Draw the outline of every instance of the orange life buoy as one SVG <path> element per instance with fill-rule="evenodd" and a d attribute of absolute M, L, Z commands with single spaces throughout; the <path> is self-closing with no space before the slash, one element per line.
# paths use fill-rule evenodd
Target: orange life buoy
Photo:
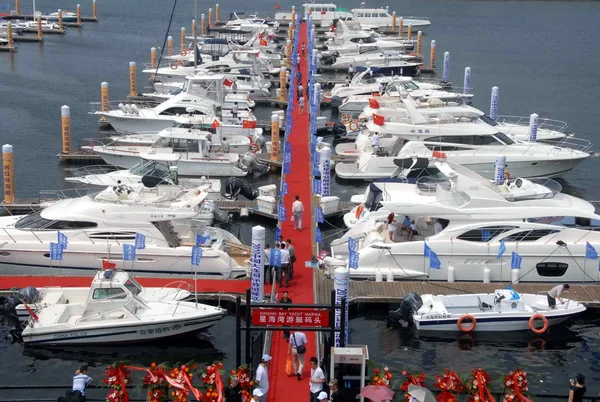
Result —
<path fill-rule="evenodd" d="M 178 68 L 178 63 L 174 62 L 171 62 L 170 64 L 170 68 L 174 70 Z"/>
<path fill-rule="evenodd" d="M 341 117 L 341 120 L 343 124 L 347 124 L 351 122 L 352 120 L 352 115 L 348 113 L 343 113 Z"/>
<path fill-rule="evenodd" d="M 253 142 L 253 143 L 250 144 L 250 149 L 252 152 L 253 153 L 257 153 L 260 149 L 261 148 L 257 144 Z"/>
<path fill-rule="evenodd" d="M 349 124 L 349 129 L 352 131 L 354 131 L 358 130 L 358 126 L 359 127 L 357 122 L 355 121 L 354 121 Z"/>
<path fill-rule="evenodd" d="M 355 215 L 358 220 L 361 216 L 364 210 L 364 205 L 362 204 L 360 204 L 357 208 Z"/>
<path fill-rule="evenodd" d="M 476 327 L 476 321 L 475 317 L 469 314 L 464 314 L 466 315 L 461 316 L 458 321 L 457 324 L 458 329 L 462 332 L 469 333 L 474 331 Z M 464 320 L 470 320 L 472 324 L 468 327 L 462 325 Z"/>
<path fill-rule="evenodd" d="M 185 49 L 182 49 L 180 52 L 181 56 L 187 56 L 188 53 L 187 52 Z"/>
<path fill-rule="evenodd" d="M 536 312 L 529 320 L 529 328 L 533 333 L 537 334 L 541 334 L 545 333 L 548 329 L 549 327 L 549 323 L 546 317 L 541 314 L 537 313 Z M 542 328 L 536 328 L 534 324 L 535 320 L 540 319 L 541 318 L 544 324 Z"/>

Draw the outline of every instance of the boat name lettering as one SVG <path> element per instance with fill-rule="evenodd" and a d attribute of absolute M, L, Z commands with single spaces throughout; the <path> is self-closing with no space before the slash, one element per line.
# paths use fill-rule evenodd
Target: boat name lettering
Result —
<path fill-rule="evenodd" d="M 54 339 L 63 339 L 77 337 L 83 337 L 87 336 L 87 332 L 86 331 L 83 331 L 79 332 L 74 332 L 70 333 L 56 334 L 54 335 Z"/>
<path fill-rule="evenodd" d="M 148 329 L 143 329 L 139 331 L 139 334 L 142 335 L 149 335 L 165 333 L 170 331 L 170 328 L 168 327 L 160 327 L 162 328 Z"/>
<path fill-rule="evenodd" d="M 451 316 L 448 314 L 428 314 L 423 318 L 430 319 L 441 319 L 448 318 Z"/>
<path fill-rule="evenodd" d="M 162 218 L 165 216 L 162 214 L 151 214 L 150 217 L 153 218 Z"/>

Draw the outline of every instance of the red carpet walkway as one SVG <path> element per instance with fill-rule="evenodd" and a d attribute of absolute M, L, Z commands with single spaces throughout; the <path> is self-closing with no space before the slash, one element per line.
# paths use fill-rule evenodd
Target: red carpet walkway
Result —
<path fill-rule="evenodd" d="M 312 238 L 311 227 L 313 219 L 313 212 L 311 207 L 312 189 L 312 177 L 310 153 L 309 113 L 308 115 L 309 102 L 306 101 L 304 114 L 299 114 L 297 107 L 298 101 L 294 99 L 293 127 L 289 140 L 292 151 L 292 162 L 290 173 L 286 176 L 289 192 L 285 198 L 285 203 L 288 219 L 282 223 L 282 234 L 285 239 L 292 238 L 297 258 L 294 270 L 294 277 L 288 290 L 294 303 L 313 303 L 313 279 L 312 270 L 304 267 L 304 261 L 310 261 L 312 254 Z M 285 364 L 289 345 L 283 337 L 283 332 L 276 331 L 273 336 L 272 351 L 272 359 L 269 371 L 270 386 L 268 394 L 268 401 L 306 402 L 309 398 L 310 357 L 316 356 L 316 338 L 315 333 L 307 332 L 308 341 L 305 366 L 302 381 L 298 381 L 296 377 L 288 377 L 285 373 Z M 293 223 L 288 220 L 291 215 L 292 204 L 297 194 L 304 205 L 303 226 L 304 230 L 300 232 L 294 230 Z M 308 67 L 307 58 L 300 58 L 300 65 L 303 79 L 302 86 L 307 89 Z M 307 43 L 307 23 L 301 23 L 299 49 L 303 43 Z M 283 292 L 278 290 L 279 296 Z"/>

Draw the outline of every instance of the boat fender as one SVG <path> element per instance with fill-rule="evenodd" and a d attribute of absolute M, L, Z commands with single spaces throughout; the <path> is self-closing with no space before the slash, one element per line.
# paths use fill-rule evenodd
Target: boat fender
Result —
<path fill-rule="evenodd" d="M 458 329 L 462 332 L 469 333 L 474 331 L 476 327 L 476 321 L 475 317 L 469 314 L 465 314 L 458 319 L 457 325 Z M 471 321 L 471 325 L 467 326 L 463 325 L 463 321 L 467 320 Z"/>
<path fill-rule="evenodd" d="M 355 215 L 357 219 L 360 219 L 364 210 L 364 206 L 365 205 L 361 204 L 357 207 Z"/>
<path fill-rule="evenodd" d="M 549 323 L 546 317 L 541 314 L 537 313 L 536 312 L 529 320 L 529 328 L 533 333 L 538 334 L 542 334 L 546 332 L 549 328 Z M 540 319 L 542 320 L 544 324 L 542 328 L 538 328 L 534 326 L 536 319 Z"/>
<path fill-rule="evenodd" d="M 254 143 L 254 142 L 250 144 L 250 149 L 252 152 L 253 153 L 257 153 L 260 149 L 260 148 L 257 143 Z"/>

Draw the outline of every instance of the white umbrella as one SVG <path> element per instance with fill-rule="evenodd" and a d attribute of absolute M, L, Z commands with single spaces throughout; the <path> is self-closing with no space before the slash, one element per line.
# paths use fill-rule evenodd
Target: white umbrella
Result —
<path fill-rule="evenodd" d="M 419 402 L 436 402 L 436 398 L 431 391 L 423 387 L 411 384 L 408 388 L 408 393 L 412 396 Z"/>

